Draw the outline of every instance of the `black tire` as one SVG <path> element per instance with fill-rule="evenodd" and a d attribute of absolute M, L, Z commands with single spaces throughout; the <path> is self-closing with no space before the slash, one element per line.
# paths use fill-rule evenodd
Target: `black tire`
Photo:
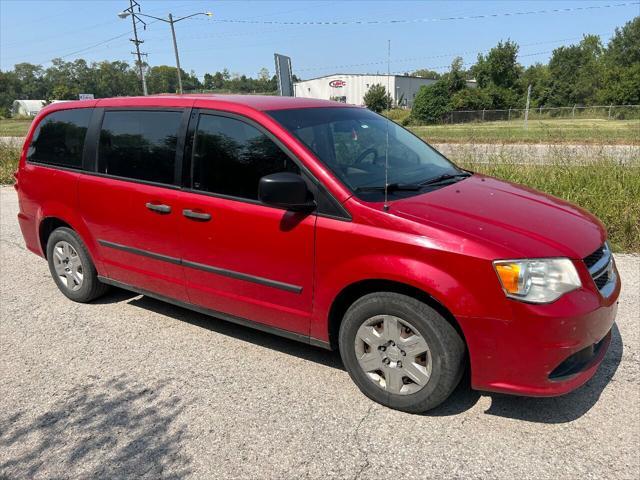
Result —
<path fill-rule="evenodd" d="M 67 297 L 76 302 L 84 303 L 89 302 L 105 294 L 109 288 L 109 286 L 100 282 L 97 277 L 97 272 L 94 264 L 84 244 L 76 232 L 70 228 L 60 227 L 52 232 L 47 242 L 47 258 L 51 274 L 60 291 Z M 54 246 L 61 241 L 68 242 L 76 251 L 81 262 L 83 278 L 79 289 L 75 290 L 68 288 L 56 272 L 56 268 L 54 262 Z"/>
<path fill-rule="evenodd" d="M 435 310 L 429 306 L 409 296 L 390 292 L 380 292 L 363 296 L 351 305 L 344 316 L 339 333 L 339 349 L 344 364 L 350 376 L 364 394 L 374 401 L 394 409 L 412 413 L 420 413 L 434 408 L 447 399 L 459 382 L 464 371 L 465 343 L 453 326 Z M 355 345 L 357 331 L 364 322 L 378 315 L 392 315 L 410 323 L 426 341 L 431 354 L 431 375 L 425 385 L 415 393 L 401 394 L 389 392 L 374 383 L 359 365 Z"/>

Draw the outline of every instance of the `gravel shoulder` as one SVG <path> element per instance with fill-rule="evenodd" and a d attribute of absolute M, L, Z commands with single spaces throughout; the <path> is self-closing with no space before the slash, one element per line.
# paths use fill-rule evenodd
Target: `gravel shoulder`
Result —
<path fill-rule="evenodd" d="M 45 261 L 25 250 L 16 220 L 17 200 L 13 187 L 0 187 L 0 478 L 251 478 L 260 479 L 321 478 L 524 478 L 539 479 L 612 478 L 635 479 L 640 477 L 640 355 L 640 256 L 616 255 L 624 286 L 612 346 L 595 377 L 579 390 L 561 398 L 535 399 L 472 392 L 463 384 L 444 405 L 426 415 L 412 415 L 390 410 L 370 401 L 359 392 L 342 367 L 339 355 L 227 323 L 124 291 L 114 291 L 100 301 L 86 305 L 72 303 L 59 293 L 50 277 Z"/>

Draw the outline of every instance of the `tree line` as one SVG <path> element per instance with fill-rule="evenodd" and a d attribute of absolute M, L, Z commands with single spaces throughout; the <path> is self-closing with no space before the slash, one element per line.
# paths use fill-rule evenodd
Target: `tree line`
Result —
<path fill-rule="evenodd" d="M 7 116 L 14 100 L 18 99 L 65 100 L 77 99 L 80 93 L 93 93 L 96 98 L 141 95 L 142 89 L 138 66 L 122 61 L 105 61 L 89 63 L 83 59 L 68 61 L 54 59 L 48 68 L 28 63 L 17 63 L 11 71 L 0 71 L 0 115 Z M 259 93 L 274 94 L 277 89 L 277 81 L 275 76 L 270 76 L 268 69 L 262 68 L 256 78 L 238 74 L 231 74 L 227 69 L 210 74 L 205 74 L 202 82 L 193 72 L 188 73 L 181 69 L 181 75 L 184 91 L 200 92 L 207 91 L 237 93 Z M 176 67 L 166 65 L 150 67 L 144 64 L 148 92 L 151 94 L 176 92 L 178 87 Z"/>
<path fill-rule="evenodd" d="M 640 105 L 640 17 L 636 17 L 621 28 L 616 29 L 614 35 L 605 46 L 596 35 L 585 35 L 579 43 L 554 49 L 548 64 L 537 63 L 525 68 L 517 60 L 519 49 L 518 44 L 509 40 L 499 43 L 486 54 L 479 54 L 476 63 L 466 70 L 461 58 L 454 59 L 448 72 L 441 75 L 426 68 L 413 73 L 438 80 L 434 84 L 422 87 L 414 100 L 412 119 L 423 122 L 439 122 L 445 113 L 456 110 L 471 110 L 525 108 L 528 86 L 531 85 L 531 107 L 545 107 L 607 105 Z M 389 101 L 384 87 L 377 87 L 369 99 L 368 105 L 374 110 L 383 110 Z M 476 88 L 468 87 L 467 80 L 476 80 Z"/>

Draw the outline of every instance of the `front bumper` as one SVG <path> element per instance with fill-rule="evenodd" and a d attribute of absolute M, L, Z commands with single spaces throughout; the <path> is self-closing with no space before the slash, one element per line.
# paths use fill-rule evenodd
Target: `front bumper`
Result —
<path fill-rule="evenodd" d="M 617 275 L 615 287 L 608 297 L 604 297 L 592 283 L 588 285 L 584 280 L 582 288 L 564 296 L 554 303 L 545 305 L 533 305 L 509 300 L 511 313 L 508 318 L 465 318 L 461 320 L 469 348 L 472 377 L 472 387 L 476 389 L 528 396 L 556 396 L 565 394 L 581 386 L 595 374 L 611 343 L 620 289 L 620 281 Z"/>

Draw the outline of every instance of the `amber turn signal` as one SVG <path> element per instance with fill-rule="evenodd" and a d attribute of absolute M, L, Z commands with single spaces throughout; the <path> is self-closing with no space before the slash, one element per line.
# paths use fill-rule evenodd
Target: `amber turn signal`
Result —
<path fill-rule="evenodd" d="M 518 264 L 513 263 L 511 264 L 496 264 L 495 267 L 497 273 L 500 279 L 502 285 L 506 292 L 512 294 L 518 294 L 520 289 L 519 283 L 521 268 Z"/>

